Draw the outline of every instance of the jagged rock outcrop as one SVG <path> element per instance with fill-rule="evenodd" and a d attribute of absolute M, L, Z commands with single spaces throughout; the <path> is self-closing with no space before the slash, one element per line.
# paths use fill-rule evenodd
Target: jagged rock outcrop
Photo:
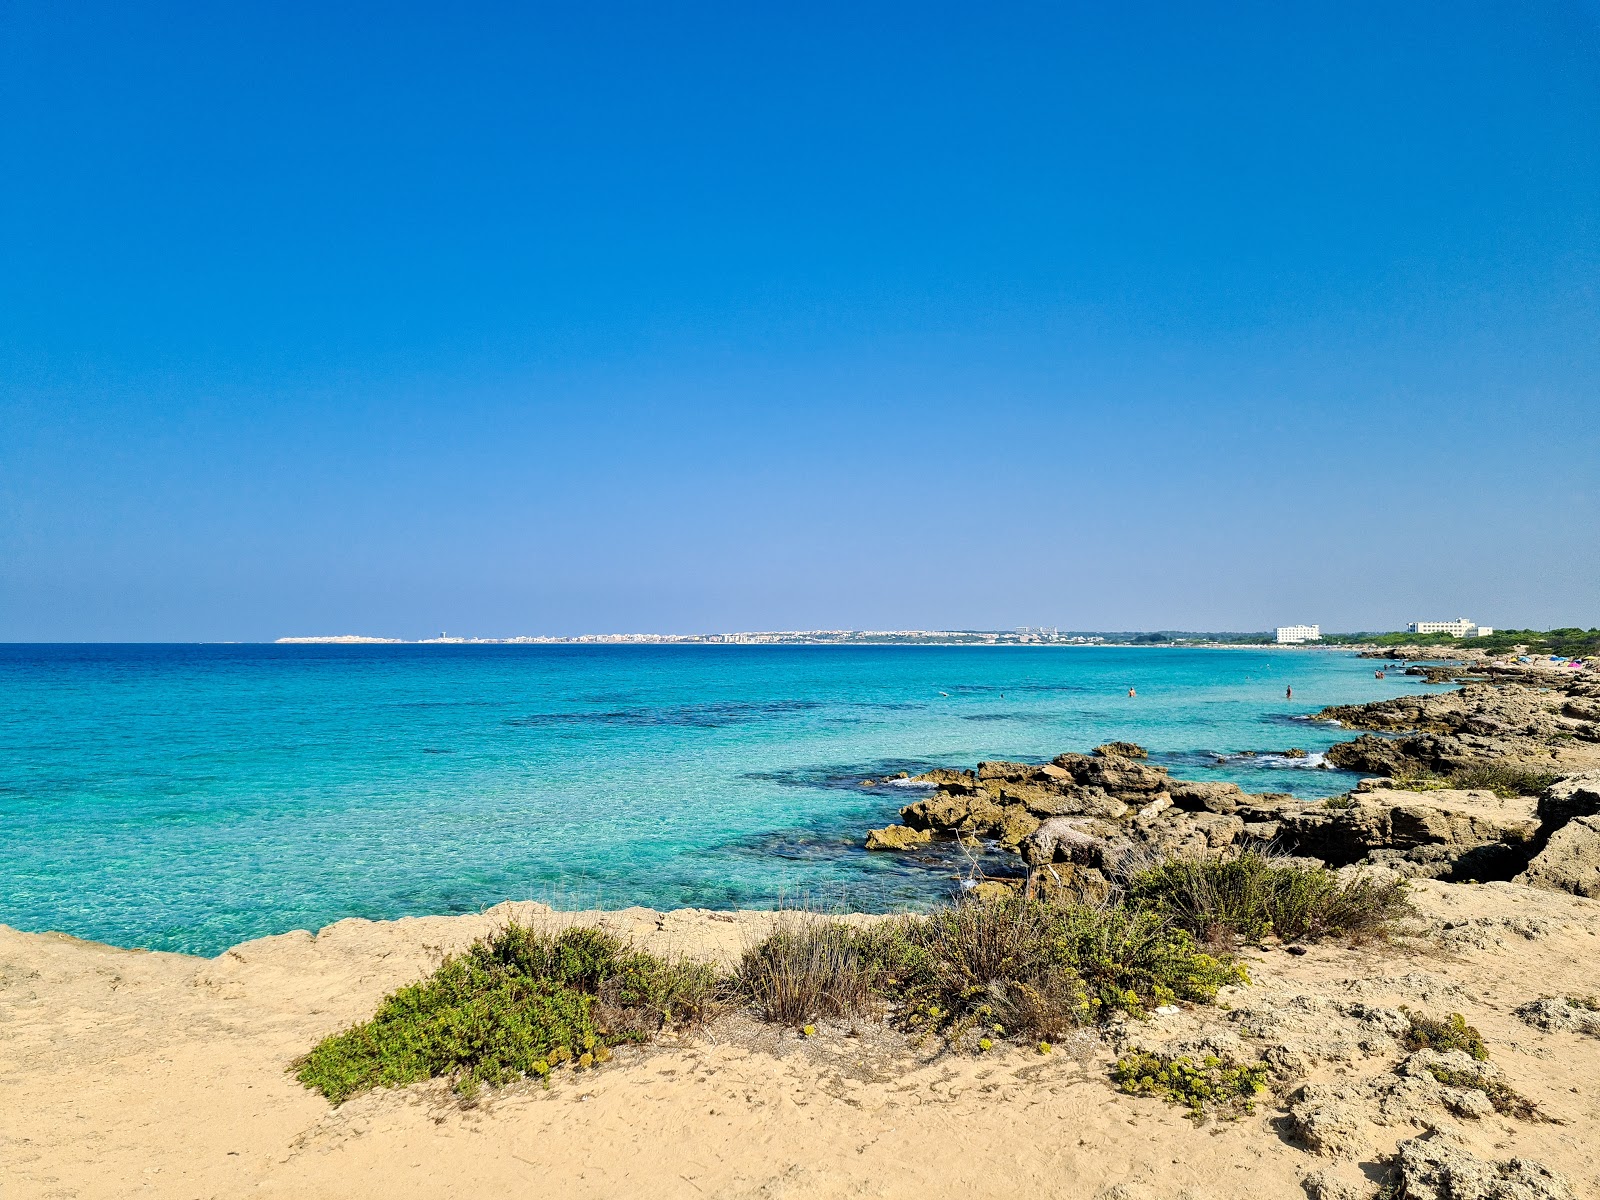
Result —
<path fill-rule="evenodd" d="M 932 839 L 932 834 L 926 830 L 913 829 L 903 825 L 891 825 L 881 829 L 868 830 L 865 849 L 872 851 L 903 851 L 913 849 L 926 844 Z"/>
<path fill-rule="evenodd" d="M 1487 790 L 1438 790 L 1424 793 L 1379 789 L 1349 793 L 1344 807 L 1314 806 L 1278 810 L 1278 841 L 1284 848 L 1340 866 L 1361 862 L 1382 864 L 1408 875 L 1453 880 L 1510 878 L 1527 860 L 1530 846 L 1540 826 L 1533 799 L 1504 799 Z"/>
<path fill-rule="evenodd" d="M 1577 817 L 1600 815 L 1600 770 L 1567 777 L 1549 786 L 1540 797 L 1537 810 L 1542 824 L 1542 833 L 1547 836 Z"/>
<path fill-rule="evenodd" d="M 1573 819 L 1553 832 L 1544 846 L 1532 859 L 1524 872 L 1516 877 L 1516 881 L 1532 886 L 1600 899 L 1600 816 L 1582 816 Z"/>
<path fill-rule="evenodd" d="M 1400 1144 L 1395 1167 L 1399 1185 L 1398 1194 L 1408 1200 L 1577 1200 L 1569 1184 L 1563 1177 L 1540 1164 L 1520 1157 L 1496 1162 L 1478 1158 L 1454 1138 L 1437 1130 Z"/>
<path fill-rule="evenodd" d="M 1319 711 L 1317 719 L 1334 720 L 1351 729 L 1404 734 L 1396 739 L 1365 735 L 1329 750 L 1327 759 L 1333 765 L 1372 774 L 1395 775 L 1423 771 L 1443 773 L 1489 763 L 1551 766 L 1552 758 L 1575 761 L 1593 754 L 1575 754 L 1574 747 L 1600 743 L 1600 710 L 1588 696 L 1590 680 L 1556 675 L 1531 683 L 1519 680 L 1473 683 L 1449 692 L 1406 696 L 1370 704 L 1334 706 Z"/>
<path fill-rule="evenodd" d="M 1096 870 L 1112 868 L 1141 853 L 1202 853 L 1222 851 L 1250 835 L 1250 825 L 1241 813 L 1254 804 L 1257 809 L 1293 798 L 1280 795 L 1251 795 L 1232 784 L 1174 780 L 1165 768 L 1149 764 L 1142 747 L 1118 741 L 1099 747 L 1091 754 L 1064 753 L 1045 765 L 988 760 L 969 773 L 941 769 L 917 777 L 917 782 L 935 784 L 936 792 L 901 809 L 902 824 L 870 834 L 869 849 L 893 849 L 924 844 L 896 831 L 902 828 L 920 835 L 989 838 L 1021 853 L 1031 872 L 1054 862 Z M 1270 815 L 1257 829 L 1269 837 L 1276 827 Z"/>

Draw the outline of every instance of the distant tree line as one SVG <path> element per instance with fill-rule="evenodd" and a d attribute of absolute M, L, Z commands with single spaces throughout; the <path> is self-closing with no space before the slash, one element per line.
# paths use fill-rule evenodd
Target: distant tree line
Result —
<path fill-rule="evenodd" d="M 1528 654 L 1554 654 L 1572 658 L 1600 657 L 1600 628 L 1586 629 L 1571 627 L 1543 631 L 1524 629 L 1498 630 L 1489 636 L 1461 638 L 1446 633 L 1418 634 L 1406 632 L 1374 631 L 1323 634 L 1318 645 L 1345 645 L 1456 647 L 1499 654 L 1521 647 Z M 1235 632 L 1207 633 L 1176 631 L 1162 631 L 1151 633 L 1103 634 L 1108 640 L 1134 644 L 1166 644 L 1192 642 L 1245 646 L 1276 644 L 1274 632 Z"/>

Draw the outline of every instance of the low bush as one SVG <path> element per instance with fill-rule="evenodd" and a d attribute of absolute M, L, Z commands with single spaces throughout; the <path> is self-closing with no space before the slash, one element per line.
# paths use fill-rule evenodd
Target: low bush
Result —
<path fill-rule="evenodd" d="M 336 1104 L 374 1086 L 396 1086 L 446 1076 L 462 1094 L 522 1076 L 545 1077 L 562 1062 L 587 1067 L 606 1060 L 616 1043 L 644 1040 L 667 1023 L 687 1023 L 703 1018 L 716 997 L 717 977 L 710 967 L 689 961 L 673 962 L 635 951 L 608 932 L 579 927 L 551 937 L 514 923 L 447 960 L 427 979 L 401 989 L 386 998 L 372 1019 L 327 1038 L 296 1064 L 297 1078 Z"/>
<path fill-rule="evenodd" d="M 1441 1052 L 1459 1050 L 1480 1061 L 1487 1061 L 1489 1052 L 1478 1031 L 1467 1024 L 1461 1013 L 1451 1013 L 1444 1021 L 1402 1008 L 1409 1021 L 1409 1028 L 1402 1036 L 1402 1044 L 1409 1050 L 1429 1049 Z"/>
<path fill-rule="evenodd" d="M 1537 796 L 1563 776 L 1558 773 L 1512 764 L 1496 763 L 1485 763 L 1459 769 L 1449 774 L 1450 786 L 1462 789 L 1489 789 L 1502 798 L 1513 798 L 1521 796 Z"/>
<path fill-rule="evenodd" d="M 837 1017 L 869 1013 L 878 1010 L 897 981 L 897 967 L 903 972 L 902 962 L 913 950 L 902 934 L 903 919 L 895 919 L 862 929 L 838 920 L 797 913 L 783 918 L 778 928 L 743 955 L 735 980 L 740 996 L 756 1005 L 768 1021 L 798 1025 L 816 1016 Z"/>
<path fill-rule="evenodd" d="M 1190 934 L 1153 915 L 1124 908 L 1033 901 L 1016 896 L 965 900 L 924 916 L 899 918 L 858 930 L 841 922 L 808 918 L 780 928 L 745 955 L 738 977 L 739 991 L 770 1019 L 794 1024 L 816 1015 L 843 1015 L 893 1006 L 899 1025 L 956 1039 L 977 1025 L 1036 1040 L 1058 1038 L 1072 1028 L 1119 1012 L 1142 1016 L 1151 1007 L 1178 999 L 1211 1001 L 1221 986 L 1245 980 L 1240 966 L 1201 951 Z"/>
<path fill-rule="evenodd" d="M 1126 901 L 1130 906 L 1159 914 L 1202 940 L 1214 943 L 1236 939 L 1257 939 L 1271 933 L 1289 942 L 1335 936 L 1358 939 L 1384 935 L 1411 910 L 1404 881 L 1357 877 L 1345 880 L 1326 868 L 1282 862 L 1260 852 L 1247 852 L 1231 859 L 1171 859 L 1138 872 L 1126 881 Z"/>
<path fill-rule="evenodd" d="M 1463 790 L 1483 789 L 1492 791 L 1501 798 L 1536 796 L 1561 778 L 1560 774 L 1529 767 L 1500 763 L 1482 763 L 1457 769 L 1443 775 L 1425 771 L 1408 771 L 1395 775 L 1390 781 L 1395 788 L 1408 791 Z"/>
<path fill-rule="evenodd" d="M 1202 1120 L 1213 1112 L 1231 1119 L 1254 1112 L 1254 1097 L 1267 1086 L 1268 1066 L 1263 1063 L 1244 1065 L 1230 1059 L 1208 1056 L 1197 1062 L 1193 1058 L 1139 1051 L 1118 1059 L 1112 1077 L 1125 1093 L 1157 1095 L 1188 1108 L 1195 1119 Z"/>

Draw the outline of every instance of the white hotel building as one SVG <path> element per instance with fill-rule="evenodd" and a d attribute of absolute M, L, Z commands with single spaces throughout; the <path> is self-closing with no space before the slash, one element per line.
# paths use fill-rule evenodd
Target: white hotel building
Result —
<path fill-rule="evenodd" d="M 1493 628 L 1476 626 L 1473 622 L 1463 616 L 1452 621 L 1421 621 L 1408 623 L 1407 632 L 1418 634 L 1446 633 L 1459 638 L 1487 636 L 1493 633 Z"/>
<path fill-rule="evenodd" d="M 1317 641 L 1321 638 L 1320 625 L 1294 625 L 1282 627 L 1277 627 L 1275 631 L 1277 644 L 1299 644 L 1310 641 Z"/>

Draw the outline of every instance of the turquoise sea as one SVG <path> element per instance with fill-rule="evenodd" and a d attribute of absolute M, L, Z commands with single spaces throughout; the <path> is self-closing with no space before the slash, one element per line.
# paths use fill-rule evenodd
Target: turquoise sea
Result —
<path fill-rule="evenodd" d="M 1372 663 L 1342 652 L 1031 647 L 516 646 L 12 645 L 0 647 L 0 922 L 126 945 L 214 954 L 243 939 L 342 919 L 474 911 L 507 898 L 540 898 L 562 906 L 757 907 L 802 900 L 878 911 L 921 904 L 950 890 L 949 869 L 860 850 L 865 829 L 887 823 L 916 792 L 902 787 L 861 788 L 862 778 L 1001 757 L 1041 759 L 1115 738 L 1138 741 L 1178 774 L 1318 798 L 1350 787 L 1351 777 L 1268 755 L 1215 762 L 1218 753 L 1327 748 L 1341 731 L 1304 718 L 1325 704 L 1379 699 L 1426 686 L 1396 672 L 1375 680 Z"/>

